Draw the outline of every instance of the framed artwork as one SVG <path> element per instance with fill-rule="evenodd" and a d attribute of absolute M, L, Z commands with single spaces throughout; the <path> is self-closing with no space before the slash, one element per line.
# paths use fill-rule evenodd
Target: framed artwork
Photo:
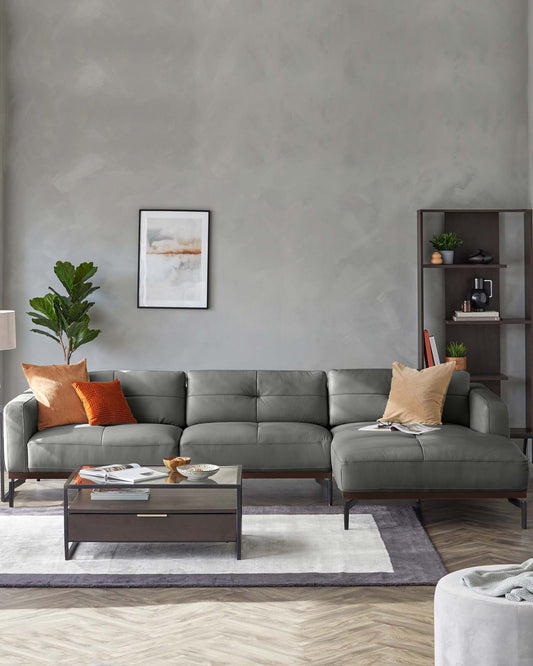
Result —
<path fill-rule="evenodd" d="M 153 210 L 139 210 L 138 300 L 138 308 L 208 308 L 208 269 L 209 211 Z"/>

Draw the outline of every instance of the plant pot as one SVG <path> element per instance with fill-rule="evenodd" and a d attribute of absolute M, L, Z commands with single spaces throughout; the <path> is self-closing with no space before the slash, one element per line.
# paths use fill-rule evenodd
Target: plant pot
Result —
<path fill-rule="evenodd" d="M 442 257 L 444 265 L 445 264 L 453 264 L 454 262 L 454 250 L 441 250 L 440 253 Z"/>
<path fill-rule="evenodd" d="M 458 371 L 466 371 L 467 367 L 467 358 L 466 356 L 464 357 L 445 357 L 446 362 L 454 361 L 455 363 L 455 370 Z"/>

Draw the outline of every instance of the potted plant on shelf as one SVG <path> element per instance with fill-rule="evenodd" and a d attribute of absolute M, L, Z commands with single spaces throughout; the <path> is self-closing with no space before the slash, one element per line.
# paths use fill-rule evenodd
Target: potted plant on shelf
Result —
<path fill-rule="evenodd" d="M 463 343 L 451 341 L 447 346 L 446 351 L 447 351 L 446 362 L 453 361 L 455 362 L 455 370 L 466 370 L 466 356 L 467 348 Z"/>
<path fill-rule="evenodd" d="M 435 250 L 439 252 L 442 256 L 443 262 L 445 264 L 454 264 L 454 251 L 464 242 L 456 234 L 455 232 L 437 234 L 430 242 L 433 246 Z"/>

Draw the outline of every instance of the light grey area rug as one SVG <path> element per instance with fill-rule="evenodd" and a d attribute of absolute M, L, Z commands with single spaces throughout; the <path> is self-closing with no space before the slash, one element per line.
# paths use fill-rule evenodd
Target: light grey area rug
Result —
<path fill-rule="evenodd" d="M 243 560 L 237 561 L 234 555 L 234 544 L 216 543 L 121 543 L 81 543 L 71 561 L 65 561 L 63 555 L 63 514 L 57 509 L 10 509 L 0 513 L 0 586 L 47 587 L 114 587 L 281 586 L 426 585 L 434 584 L 447 572 L 411 506 L 355 506 L 351 513 L 349 531 L 343 529 L 342 507 L 245 507 L 243 518 Z"/>

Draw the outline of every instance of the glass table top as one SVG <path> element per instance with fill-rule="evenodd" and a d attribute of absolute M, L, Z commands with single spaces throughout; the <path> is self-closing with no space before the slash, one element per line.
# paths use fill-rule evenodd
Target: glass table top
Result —
<path fill-rule="evenodd" d="M 170 472 L 165 466 L 149 466 L 150 468 L 159 472 L 165 472 L 165 476 L 147 481 L 134 483 L 126 483 L 109 480 L 106 482 L 102 480 L 97 482 L 83 478 L 79 474 L 80 469 L 90 469 L 91 465 L 78 468 L 66 482 L 65 488 L 88 487 L 123 487 L 127 488 L 144 487 L 156 487 L 160 488 L 167 487 L 208 488 L 226 487 L 231 486 L 235 487 L 241 485 L 242 468 L 239 464 L 238 466 L 223 466 L 212 476 L 203 480 L 192 480 L 185 477 L 177 472 Z"/>

